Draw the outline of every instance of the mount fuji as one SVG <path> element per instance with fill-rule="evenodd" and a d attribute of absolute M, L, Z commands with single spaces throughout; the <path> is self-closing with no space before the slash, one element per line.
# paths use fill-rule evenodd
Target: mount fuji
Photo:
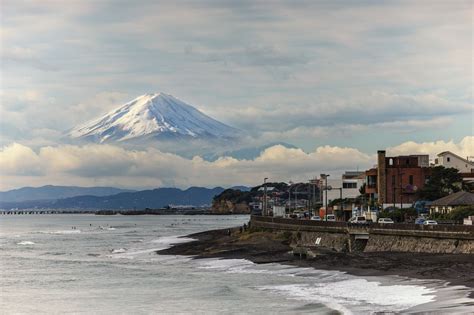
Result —
<path fill-rule="evenodd" d="M 195 108 L 172 96 L 164 93 L 142 95 L 98 118 L 75 127 L 68 132 L 67 136 L 73 139 L 90 141 L 98 143 L 146 141 L 153 140 L 219 140 L 225 141 L 239 138 L 241 131 L 226 125 L 206 115 Z"/>

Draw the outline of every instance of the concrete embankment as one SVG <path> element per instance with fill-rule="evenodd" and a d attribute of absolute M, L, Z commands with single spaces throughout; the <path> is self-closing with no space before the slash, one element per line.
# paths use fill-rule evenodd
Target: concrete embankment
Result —
<path fill-rule="evenodd" d="M 428 226 L 408 224 L 394 224 L 388 225 L 374 224 L 366 226 L 349 226 L 344 222 L 327 222 L 252 216 L 251 221 L 252 228 L 260 228 L 291 233 L 296 246 L 307 247 L 325 247 L 341 252 L 363 251 L 368 252 L 412 252 L 437 253 L 474 254 L 474 227 L 470 226 L 441 225 L 435 226 Z"/>

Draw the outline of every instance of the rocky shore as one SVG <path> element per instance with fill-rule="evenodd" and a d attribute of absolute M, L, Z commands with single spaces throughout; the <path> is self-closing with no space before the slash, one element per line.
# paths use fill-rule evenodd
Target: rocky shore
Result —
<path fill-rule="evenodd" d="M 303 259 L 292 253 L 292 237 L 286 233 L 279 233 L 264 231 L 242 231 L 238 229 L 223 229 L 203 232 L 186 236 L 197 240 L 187 243 L 178 244 L 156 253 L 164 255 L 183 255 L 192 256 L 196 259 L 205 258 L 247 259 L 255 263 L 281 263 L 304 267 L 312 267 L 316 269 L 335 270 L 347 272 L 354 275 L 369 276 L 398 275 L 413 278 L 442 280 L 454 285 L 463 285 L 474 289 L 474 255 L 456 254 L 437 254 L 392 252 L 352 253 L 338 252 L 321 248 L 315 249 L 315 257 L 308 257 Z"/>

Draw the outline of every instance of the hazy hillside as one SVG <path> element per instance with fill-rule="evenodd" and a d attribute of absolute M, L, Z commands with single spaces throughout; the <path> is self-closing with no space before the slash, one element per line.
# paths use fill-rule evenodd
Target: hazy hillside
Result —
<path fill-rule="evenodd" d="M 3 202 L 0 202 L 0 207 L 5 209 L 16 208 L 31 208 L 35 207 L 63 209 L 131 209 L 160 208 L 171 204 L 176 205 L 189 205 L 196 206 L 211 205 L 214 196 L 220 194 L 225 188 L 218 187 L 210 189 L 199 187 L 192 187 L 185 190 L 174 188 L 163 188 L 134 192 L 126 192 L 108 196 L 95 196 L 87 195 L 48 201 Z"/>
<path fill-rule="evenodd" d="M 0 202 L 16 202 L 36 200 L 53 200 L 84 195 L 99 196 L 105 196 L 112 195 L 124 192 L 133 192 L 133 190 L 129 190 L 110 187 L 88 187 L 66 186 L 60 186 L 46 185 L 48 186 L 36 187 L 25 187 L 18 189 L 2 192 L 0 192 Z"/>

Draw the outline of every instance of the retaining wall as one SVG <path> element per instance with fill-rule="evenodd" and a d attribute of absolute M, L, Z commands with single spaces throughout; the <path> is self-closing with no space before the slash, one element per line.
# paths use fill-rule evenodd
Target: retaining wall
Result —
<path fill-rule="evenodd" d="M 448 225 L 428 226 L 408 224 L 373 224 L 369 226 L 351 226 L 344 222 L 331 222 L 252 216 L 251 221 L 252 227 L 269 229 L 279 231 L 283 230 L 292 232 L 299 246 L 320 246 L 329 248 L 339 251 L 358 251 L 375 252 L 386 251 L 409 252 L 442 253 L 455 253 L 474 254 L 474 226 Z M 365 235 L 369 240 L 357 240 L 357 237 Z M 315 244 L 319 237 L 319 244 Z"/>

